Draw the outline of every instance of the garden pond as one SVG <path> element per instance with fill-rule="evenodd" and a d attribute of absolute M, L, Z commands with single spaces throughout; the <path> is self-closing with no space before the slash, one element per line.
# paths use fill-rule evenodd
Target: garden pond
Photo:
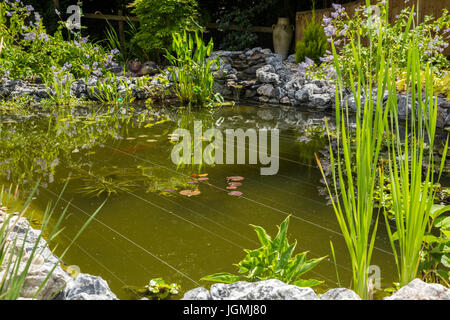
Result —
<path fill-rule="evenodd" d="M 271 234 L 276 234 L 276 228 L 288 215 L 292 215 L 289 231 L 289 239 L 298 241 L 297 250 L 309 251 L 309 258 L 328 256 L 320 265 L 308 273 L 306 277 L 326 281 L 317 291 L 337 286 L 335 265 L 331 257 L 330 240 L 334 246 L 342 286 L 350 286 L 351 272 L 347 250 L 333 211 L 323 190 L 322 176 L 316 165 L 314 153 L 320 153 L 327 149 L 328 140 L 324 134 L 324 117 L 332 118 L 330 114 L 303 112 L 291 107 L 281 108 L 237 105 L 213 109 L 190 110 L 177 108 L 135 106 L 130 108 L 79 107 L 69 112 L 61 111 L 56 115 L 43 114 L 26 117 L 3 117 L 1 127 L 0 173 L 4 184 L 18 184 L 22 193 L 32 190 L 35 183 L 40 179 L 40 185 L 32 205 L 37 221 L 50 200 L 54 204 L 67 182 L 67 186 L 57 205 L 61 212 L 69 202 L 67 218 L 63 222 L 64 231 L 58 236 L 55 253 L 61 253 L 89 216 L 104 202 L 104 206 L 64 258 L 65 264 L 78 266 L 82 272 L 102 276 L 121 300 L 135 298 L 126 287 L 131 286 L 144 287 L 152 278 L 163 278 L 167 283 L 179 283 L 184 291 L 209 283 L 198 280 L 204 276 L 219 272 L 235 272 L 235 264 L 245 256 L 243 249 L 254 249 L 260 246 L 251 225 L 261 225 Z M 272 176 L 260 176 L 260 165 L 230 165 L 176 166 L 170 158 L 174 146 L 173 131 L 178 128 L 191 129 L 194 120 L 201 120 L 204 128 L 215 126 L 221 129 L 278 128 L 280 132 L 279 172 Z M 383 222 L 380 223 L 373 259 L 373 275 L 381 277 L 381 287 L 390 287 L 395 277 L 395 264 Z M 244 177 L 233 191 L 226 179 L 231 176 Z M 182 190 L 191 190 L 192 197 L 180 194 Z"/>

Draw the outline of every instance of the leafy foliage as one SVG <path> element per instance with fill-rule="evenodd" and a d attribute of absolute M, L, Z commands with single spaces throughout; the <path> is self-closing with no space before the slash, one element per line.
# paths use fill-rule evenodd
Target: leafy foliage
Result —
<path fill-rule="evenodd" d="M 320 23 L 316 23 L 315 12 L 313 10 L 313 14 L 310 22 L 306 26 L 303 30 L 303 38 L 301 41 L 297 42 L 295 55 L 297 63 L 303 62 L 305 59 L 307 57 L 312 60 L 317 64 L 320 64 L 320 59 L 325 53 L 329 45 L 328 40 Z"/>
<path fill-rule="evenodd" d="M 170 284 L 166 283 L 162 278 L 156 278 L 149 281 L 149 284 L 144 287 L 145 288 L 126 287 L 126 289 L 136 296 L 139 297 L 143 297 L 147 298 L 151 300 L 168 300 L 176 296 L 180 293 L 181 288 L 179 284 L 174 283 Z"/>
<path fill-rule="evenodd" d="M 134 42 L 139 45 L 149 58 L 159 59 L 166 49 L 170 47 L 172 37 L 172 33 L 182 32 L 184 30 L 189 30 L 191 31 L 199 29 L 195 21 L 197 17 L 197 4 L 196 0 L 135 0 L 132 5 L 133 11 L 140 20 L 140 27 L 134 38 Z"/>
<path fill-rule="evenodd" d="M 428 282 L 437 283 L 441 282 L 448 287 L 450 286 L 450 216 L 443 216 L 442 214 L 449 210 L 449 208 L 441 205 L 433 205 L 430 213 L 431 219 L 427 232 L 424 237 L 424 245 L 421 254 L 419 269 L 423 279 Z"/>
<path fill-rule="evenodd" d="M 172 49 L 176 56 L 167 51 L 166 57 L 172 66 L 169 70 L 170 75 L 174 84 L 175 92 L 177 96 L 183 104 L 193 104 L 199 106 L 204 106 L 207 102 L 211 104 L 213 102 L 213 98 L 219 102 L 223 102 L 223 98 L 219 94 L 213 95 L 213 84 L 214 80 L 213 71 L 220 67 L 219 58 L 210 58 L 214 45 L 211 38 L 207 46 L 196 31 L 193 35 L 184 31 L 184 34 L 176 33 L 173 34 L 173 38 Z"/>
<path fill-rule="evenodd" d="M 360 69 L 366 76 L 375 70 L 377 62 L 377 46 L 356 45 L 362 58 L 359 67 L 353 54 L 352 39 L 360 38 L 362 42 L 372 37 L 372 43 L 377 43 L 379 38 L 388 56 L 391 56 L 392 63 L 396 65 L 397 73 L 401 72 L 407 66 L 407 47 L 403 44 L 408 42 L 414 37 L 417 42 L 419 57 L 424 66 L 428 61 L 433 67 L 434 72 L 439 73 L 448 67 L 448 61 L 442 53 L 449 43 L 443 38 L 448 36 L 450 29 L 450 17 L 445 9 L 440 17 L 426 16 L 421 24 L 416 22 L 416 12 L 413 12 L 413 21 L 409 20 L 411 8 L 407 7 L 402 10 L 393 23 L 388 22 L 388 12 L 389 8 L 385 0 L 376 4 L 376 10 L 380 13 L 379 17 L 374 14 L 374 7 L 367 9 L 365 5 L 359 7 L 351 14 L 346 12 L 344 7 L 335 4 L 330 17 L 324 17 L 324 28 L 326 36 L 334 43 L 340 54 L 339 62 L 342 69 L 351 70 L 354 77 Z M 346 82 L 350 81 L 349 76 L 344 74 Z M 333 61 L 329 52 L 327 61 Z M 379 28 L 383 29 L 381 33 L 374 32 Z M 409 27 L 414 24 L 414 28 Z M 405 33 L 406 28 L 409 32 Z"/>
<path fill-rule="evenodd" d="M 59 26 L 54 35 L 49 35 L 42 23 L 42 19 L 32 6 L 25 6 L 20 0 L 15 2 L 0 2 L 0 30 L 2 46 L 0 53 L 0 73 L 14 79 L 21 78 L 33 79 L 40 76 L 44 81 L 51 82 L 55 79 L 55 73 L 63 73 L 68 77 L 81 78 L 93 75 L 101 77 L 108 67 L 115 65 L 114 57 L 117 52 L 106 53 L 104 49 L 91 43 L 73 30 L 72 26 L 67 25 L 63 20 L 59 21 Z"/>
<path fill-rule="evenodd" d="M 262 246 L 258 249 L 252 250 L 244 250 L 247 254 L 245 258 L 236 265 L 238 268 L 238 275 L 227 273 L 217 273 L 202 278 L 202 280 L 227 283 L 232 283 L 238 281 L 247 281 L 252 282 L 270 279 L 278 279 L 286 283 L 302 287 L 309 287 L 321 284 L 323 281 L 312 279 L 305 280 L 300 278 L 306 273 L 319 264 L 325 257 L 307 260 L 307 252 L 299 253 L 293 256 L 297 243 L 288 244 L 287 234 L 289 223 L 289 216 L 281 224 L 277 235 L 273 240 L 261 226 L 253 226 L 255 231 Z"/>

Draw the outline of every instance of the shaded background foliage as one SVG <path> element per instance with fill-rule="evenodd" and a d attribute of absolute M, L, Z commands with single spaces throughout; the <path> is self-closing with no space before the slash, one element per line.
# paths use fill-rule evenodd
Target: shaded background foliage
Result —
<path fill-rule="evenodd" d="M 214 29 L 208 30 L 210 35 L 215 39 L 216 47 L 223 49 L 238 50 L 258 46 L 272 48 L 272 33 L 256 33 L 251 31 L 251 26 L 264 26 L 269 27 L 276 23 L 278 17 L 289 17 L 294 25 L 296 12 L 310 10 L 312 6 L 312 0 L 197 0 L 198 4 L 199 18 L 201 24 L 216 23 L 225 31 Z M 131 15 L 132 8 L 126 7 L 132 0 L 82 0 L 82 6 L 84 13 L 93 13 L 98 11 L 104 14 L 117 14 L 118 10 L 123 10 L 125 15 Z M 54 0 L 25 0 L 24 2 L 31 4 L 42 14 L 47 29 L 52 32 L 57 28 L 57 17 L 54 12 Z M 82 23 L 85 28 L 85 33 L 90 35 L 90 38 L 100 40 L 104 38 L 104 31 L 107 25 L 103 20 L 82 19 Z M 351 0 L 315 0 L 316 9 L 329 7 L 333 3 L 347 3 Z M 65 17 L 65 10 L 69 5 L 77 4 L 78 0 L 59 0 L 61 11 Z M 244 31 L 238 31 L 225 30 L 228 25 L 238 25 Z M 113 26 L 117 27 L 117 22 L 113 22 Z"/>

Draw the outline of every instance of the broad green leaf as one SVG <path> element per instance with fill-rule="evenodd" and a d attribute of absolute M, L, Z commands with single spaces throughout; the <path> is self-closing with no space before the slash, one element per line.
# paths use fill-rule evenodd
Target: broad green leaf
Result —
<path fill-rule="evenodd" d="M 241 278 L 242 277 L 238 276 L 228 273 L 218 273 L 214 274 L 201 278 L 201 280 L 208 281 L 225 283 L 229 284 L 240 280 Z"/>
<path fill-rule="evenodd" d="M 299 287 L 311 287 L 319 285 L 324 283 L 324 281 L 320 281 L 315 279 L 309 279 L 307 280 L 301 279 L 293 282 L 292 284 Z"/>

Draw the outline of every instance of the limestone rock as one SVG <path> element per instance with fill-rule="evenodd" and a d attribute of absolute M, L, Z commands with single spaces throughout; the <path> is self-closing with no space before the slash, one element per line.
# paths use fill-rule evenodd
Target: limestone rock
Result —
<path fill-rule="evenodd" d="M 302 288 L 291 285 L 288 285 L 279 280 L 272 279 L 270 280 L 251 283 L 242 281 L 230 284 L 215 284 L 211 286 L 210 293 L 214 300 L 318 300 L 318 297 L 311 288 Z"/>
<path fill-rule="evenodd" d="M 184 297 L 180 300 L 212 300 L 212 298 L 208 290 L 202 287 L 200 287 L 191 290 L 185 293 Z"/>
<path fill-rule="evenodd" d="M 257 93 L 262 96 L 269 97 L 269 98 L 273 96 L 274 90 L 274 89 L 273 85 L 269 84 L 264 84 L 257 89 Z"/>
<path fill-rule="evenodd" d="M 392 296 L 384 298 L 384 300 L 450 300 L 450 290 L 439 284 L 432 284 L 426 283 L 419 279 L 415 279 L 407 285 L 401 288 L 396 292 Z"/>
<path fill-rule="evenodd" d="M 320 300 L 361 300 L 361 298 L 353 291 L 349 289 L 343 288 L 335 288 L 337 289 L 332 289 L 327 291 L 327 292 L 320 296 Z"/>
<path fill-rule="evenodd" d="M 108 285 L 106 281 L 99 277 L 94 276 L 87 274 L 79 274 L 77 278 L 69 282 L 64 290 L 64 299 L 67 300 L 118 300 L 114 293 L 111 292 Z"/>

